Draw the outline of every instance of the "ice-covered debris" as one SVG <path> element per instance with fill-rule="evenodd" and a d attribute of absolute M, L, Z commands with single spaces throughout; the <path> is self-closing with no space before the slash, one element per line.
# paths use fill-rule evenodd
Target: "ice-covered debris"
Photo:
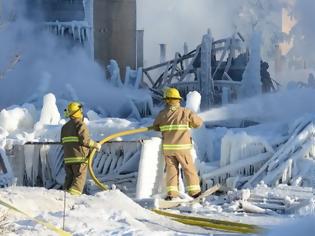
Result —
<path fill-rule="evenodd" d="M 133 70 L 128 66 L 127 65 L 125 76 L 124 86 L 128 86 L 137 89 L 139 88 L 142 78 L 142 68 L 136 69 L 138 70 Z"/>
<path fill-rule="evenodd" d="M 292 122 L 278 125 L 276 129 L 271 126 L 272 132 L 265 130 L 269 126 L 261 125 L 244 129 L 236 129 L 230 130 L 221 138 L 220 159 L 220 168 L 214 169 L 207 172 L 207 168 L 203 168 L 201 175 L 204 183 L 210 185 L 218 183 L 223 184 L 231 188 L 239 188 L 243 186 L 250 188 L 255 187 L 258 183 L 262 181 L 267 185 L 288 184 L 296 186 L 306 186 L 310 187 L 315 186 L 315 150 L 314 146 L 315 138 L 315 119 L 314 115 L 306 115 Z"/>
<path fill-rule="evenodd" d="M 305 204 L 306 205 L 302 207 L 298 210 L 298 214 L 303 216 L 308 215 L 315 215 L 315 197 L 313 198 L 312 198 Z"/>
<path fill-rule="evenodd" d="M 0 148 L 4 148 L 6 144 L 6 138 L 9 134 L 6 130 L 1 127 L 0 128 Z"/>
<path fill-rule="evenodd" d="M 10 156 L 10 160 L 12 164 L 12 169 L 17 180 L 17 185 L 30 186 L 43 186 L 47 188 L 58 188 L 63 185 L 65 173 L 64 172 L 63 154 L 61 145 L 32 145 L 17 145 L 10 151 L 12 156 Z"/>
<path fill-rule="evenodd" d="M 33 105 L 29 104 L 24 104 L 22 107 L 16 106 L 1 110 L 0 115 L 0 127 L 1 127 L 5 130 L 10 133 L 19 130 L 30 130 L 33 128 L 34 124 L 35 117 L 34 116 L 35 107 Z"/>
<path fill-rule="evenodd" d="M 114 59 L 110 60 L 110 64 L 107 67 L 108 70 L 110 74 L 110 80 L 112 83 L 114 85 L 118 87 L 122 87 L 123 85 L 121 80 L 120 71 L 118 64 Z"/>
<path fill-rule="evenodd" d="M 5 150 L 0 147 L 0 187 L 6 187 L 11 185 L 14 184 L 15 180 L 10 163 L 6 155 Z"/>
<path fill-rule="evenodd" d="M 314 172 L 315 164 L 315 158 L 311 155 L 315 140 L 315 126 L 314 124 L 315 120 L 313 116 L 307 116 L 297 120 L 294 125 L 290 127 L 289 132 L 290 132 L 289 139 L 282 145 L 278 149 L 273 155 L 253 176 L 247 183 L 246 186 L 255 186 L 258 182 L 262 180 L 269 185 L 274 185 L 278 183 L 294 183 L 296 178 L 300 178 L 303 172 L 303 179 L 301 182 L 301 186 L 315 186 L 315 176 Z M 304 161 L 308 162 L 310 168 L 305 168 Z"/>
<path fill-rule="evenodd" d="M 190 109 L 195 112 L 199 112 L 200 109 L 201 97 L 200 93 L 196 92 L 198 91 L 192 91 L 194 92 L 189 92 L 186 97 L 186 107 Z"/>
<path fill-rule="evenodd" d="M 220 166 L 222 167 L 253 156 L 257 155 L 266 151 L 273 153 L 274 151 L 272 147 L 268 142 L 268 141 L 261 137 L 257 136 L 250 135 L 245 132 L 241 132 L 235 133 L 230 130 L 223 137 L 221 143 L 221 153 Z"/>
<path fill-rule="evenodd" d="M 245 201 L 240 201 L 240 206 L 245 212 L 250 213 L 255 213 L 262 214 L 266 213 L 266 209 L 261 208 L 249 202 Z"/>
<path fill-rule="evenodd" d="M 250 197 L 250 190 L 248 189 L 242 189 L 241 192 L 241 198 L 243 201 L 247 201 Z"/>
<path fill-rule="evenodd" d="M 35 124 L 35 130 L 40 129 L 45 125 L 56 125 L 59 123 L 60 119 L 60 114 L 57 107 L 56 102 L 56 98 L 54 94 L 50 93 L 48 94 L 46 94 L 43 98 L 43 105 L 39 121 Z"/>

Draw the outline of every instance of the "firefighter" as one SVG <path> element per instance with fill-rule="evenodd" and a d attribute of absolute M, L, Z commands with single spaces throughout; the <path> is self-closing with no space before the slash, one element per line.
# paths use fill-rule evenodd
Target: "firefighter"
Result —
<path fill-rule="evenodd" d="M 83 120 L 83 108 L 81 104 L 77 102 L 70 102 L 65 110 L 65 117 L 70 118 L 70 120 L 62 127 L 61 134 L 61 141 L 63 145 L 64 153 L 65 172 L 66 172 L 64 187 L 66 191 L 73 195 L 81 195 L 83 191 L 85 183 L 87 171 L 87 158 L 89 154 L 90 149 L 95 148 L 98 152 L 101 148 L 101 144 L 94 141 L 90 138 L 89 131 L 86 125 Z"/>
<path fill-rule="evenodd" d="M 190 196 L 194 198 L 198 197 L 201 193 L 199 178 L 190 153 L 192 146 L 192 139 L 189 130 L 191 128 L 197 128 L 201 126 L 203 122 L 201 118 L 196 114 L 188 109 L 180 106 L 181 97 L 179 91 L 174 88 L 167 88 L 164 93 L 164 100 L 167 106 L 158 115 L 155 120 L 153 126 L 154 130 L 162 132 L 162 142 L 163 154 L 165 158 L 166 167 L 167 195 L 165 200 L 171 200 L 179 195 L 179 187 L 178 189 L 179 181 L 179 164 L 180 164 L 184 172 L 186 183 L 186 190 Z"/>

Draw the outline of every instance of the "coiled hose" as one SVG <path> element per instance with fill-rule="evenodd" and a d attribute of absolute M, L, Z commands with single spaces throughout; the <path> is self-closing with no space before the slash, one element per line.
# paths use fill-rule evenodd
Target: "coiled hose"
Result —
<path fill-rule="evenodd" d="M 120 132 L 112 134 L 106 137 L 99 142 L 102 145 L 107 142 L 113 139 L 124 136 L 140 133 L 146 132 L 152 129 L 152 127 L 144 127 L 146 128 L 141 128 L 130 130 Z M 96 176 L 95 175 L 93 168 L 93 161 L 95 156 L 96 150 L 97 149 L 93 149 L 88 158 L 88 167 L 90 175 L 93 180 L 98 187 L 102 190 L 108 190 L 109 188 L 108 186 L 100 182 Z"/>

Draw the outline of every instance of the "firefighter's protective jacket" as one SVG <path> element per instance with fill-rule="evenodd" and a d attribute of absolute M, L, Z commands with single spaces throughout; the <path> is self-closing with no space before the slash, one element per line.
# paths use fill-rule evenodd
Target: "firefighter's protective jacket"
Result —
<path fill-rule="evenodd" d="M 171 156 L 175 154 L 185 154 L 190 153 L 192 146 L 192 142 L 190 132 L 189 133 L 190 128 L 197 128 L 201 126 L 203 122 L 201 118 L 197 114 L 186 108 L 178 106 L 173 106 L 167 105 L 158 115 L 155 120 L 153 126 L 156 131 L 162 131 L 162 136 L 163 154 L 166 156 Z"/>
<path fill-rule="evenodd" d="M 64 149 L 64 160 L 65 164 L 86 163 L 90 148 L 95 146 L 95 142 L 90 138 L 89 131 L 85 123 L 80 119 L 71 119 L 62 127 L 61 134 L 61 141 L 63 145 Z"/>

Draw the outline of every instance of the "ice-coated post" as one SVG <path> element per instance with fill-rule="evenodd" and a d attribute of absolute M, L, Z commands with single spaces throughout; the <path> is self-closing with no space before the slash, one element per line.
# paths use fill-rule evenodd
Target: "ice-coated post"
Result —
<path fill-rule="evenodd" d="M 166 61 L 166 44 L 160 44 L 160 63 L 162 63 Z"/>
<path fill-rule="evenodd" d="M 202 98 L 201 101 L 201 109 L 204 110 L 209 109 L 212 103 L 213 105 L 214 101 L 214 89 L 212 76 L 211 69 L 211 60 L 212 44 L 213 40 L 209 29 L 207 34 L 203 36 L 201 47 L 201 61 L 200 76 L 200 80 L 201 90 L 200 88 Z"/>

